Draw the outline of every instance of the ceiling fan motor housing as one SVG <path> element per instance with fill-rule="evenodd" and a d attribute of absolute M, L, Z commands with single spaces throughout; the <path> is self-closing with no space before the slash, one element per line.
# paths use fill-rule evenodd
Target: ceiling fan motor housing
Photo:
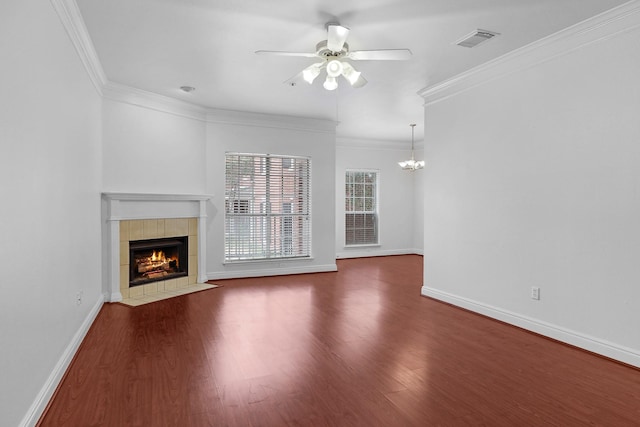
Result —
<path fill-rule="evenodd" d="M 341 51 L 337 52 L 331 51 L 327 46 L 329 41 L 325 40 L 320 42 L 316 46 L 316 54 L 320 57 L 330 59 L 337 59 L 345 57 L 349 52 L 349 45 L 345 42 Z"/>

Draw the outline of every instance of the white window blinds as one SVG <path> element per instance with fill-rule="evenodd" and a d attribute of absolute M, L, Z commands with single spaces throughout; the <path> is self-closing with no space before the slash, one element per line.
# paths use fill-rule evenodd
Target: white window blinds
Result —
<path fill-rule="evenodd" d="M 378 198 L 377 194 L 378 178 L 378 173 L 375 171 L 367 171 L 347 170 L 345 177 L 345 243 L 347 246 L 354 245 L 367 245 L 378 244 Z"/>
<path fill-rule="evenodd" d="M 311 245 L 310 224 L 310 158 L 300 157 L 254 154 L 227 153 L 225 173 L 226 178 L 225 193 L 225 262 L 280 258 L 309 257 Z"/>

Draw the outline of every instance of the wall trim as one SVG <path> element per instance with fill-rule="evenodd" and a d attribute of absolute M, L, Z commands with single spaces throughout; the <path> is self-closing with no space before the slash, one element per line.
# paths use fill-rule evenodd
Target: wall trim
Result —
<path fill-rule="evenodd" d="M 336 138 L 336 148 L 348 148 L 369 149 L 373 148 L 380 149 L 410 151 L 411 148 L 410 141 L 365 139 L 357 138 Z M 416 150 L 422 150 L 424 147 L 424 140 L 415 141 L 414 145 Z"/>
<path fill-rule="evenodd" d="M 429 287 L 423 286 L 421 290 L 421 295 L 433 298 L 504 322 L 577 347 L 640 368 L 640 351 L 626 347 L 572 330 L 513 312 Z"/>
<path fill-rule="evenodd" d="M 279 268 L 270 268 L 236 271 L 212 272 L 207 273 L 208 280 L 216 280 L 242 278 L 275 276 L 312 273 L 331 272 L 338 271 L 337 266 L 335 263 L 329 264 L 310 266 Z"/>
<path fill-rule="evenodd" d="M 50 0 L 96 90 L 101 96 L 110 99 L 198 120 L 205 120 L 215 123 L 237 124 L 325 132 L 335 132 L 336 121 L 287 116 L 270 115 L 226 110 L 209 109 L 170 97 L 108 81 L 85 24 L 75 0 Z M 435 103 L 480 85 L 515 72 L 523 70 L 565 54 L 591 43 L 610 38 L 618 34 L 640 27 L 640 0 L 633 0 L 574 25 L 437 84 L 423 89 L 417 93 L 425 99 L 424 105 Z M 348 142 L 345 146 L 363 146 L 357 142 Z"/>
<path fill-rule="evenodd" d="M 345 247 L 345 250 L 336 253 L 336 258 L 339 259 L 358 258 L 367 257 L 388 256 L 401 255 L 422 255 L 422 250 L 414 248 L 404 249 L 380 250 L 374 248 L 370 249 L 361 249 L 347 250 Z"/>
<path fill-rule="evenodd" d="M 102 90 L 107 81 L 107 78 L 98 57 L 82 17 L 75 0 L 50 0 L 50 1 L 69 37 L 94 87 L 99 95 L 103 95 Z"/>
<path fill-rule="evenodd" d="M 335 133 L 337 122 L 330 120 L 271 114 L 239 111 L 220 109 L 207 109 L 207 123 L 213 123 L 273 128 L 293 130 L 313 131 L 323 133 Z"/>
<path fill-rule="evenodd" d="M 640 27 L 640 0 L 633 0 L 524 46 L 439 83 L 421 90 L 417 93 L 425 99 L 425 106 L 430 105 L 510 74 L 524 70 L 569 53 L 590 44 L 611 38 L 619 34 L 636 29 Z"/>
<path fill-rule="evenodd" d="M 104 303 L 104 296 L 100 294 L 96 302 L 77 331 L 74 335 L 71 341 L 54 367 L 48 378 L 31 405 L 27 413 L 19 425 L 20 427 L 35 426 L 39 419 L 43 414 L 50 400 L 55 392 L 74 357 L 83 340 L 98 314 Z"/>
<path fill-rule="evenodd" d="M 112 82 L 106 82 L 103 88 L 103 96 L 107 99 L 191 119 L 211 123 L 225 124 L 294 130 L 311 131 L 326 133 L 335 133 L 336 122 L 328 120 L 282 115 L 249 112 L 207 108 L 171 97 Z"/>
<path fill-rule="evenodd" d="M 196 120 L 214 123 L 236 124 L 248 126 L 254 126 L 334 133 L 337 125 L 336 121 L 293 116 L 277 115 L 207 108 L 176 98 L 182 94 L 176 91 L 176 97 L 167 96 L 125 85 L 109 81 L 104 71 L 79 9 L 75 0 L 50 0 L 80 59 L 83 64 L 92 83 L 99 95 L 104 98 Z"/>
<path fill-rule="evenodd" d="M 121 84 L 108 81 L 105 84 L 103 90 L 103 97 L 115 101 L 141 107 L 182 117 L 200 121 L 206 121 L 206 109 L 197 105 L 171 97 L 151 92 Z"/>

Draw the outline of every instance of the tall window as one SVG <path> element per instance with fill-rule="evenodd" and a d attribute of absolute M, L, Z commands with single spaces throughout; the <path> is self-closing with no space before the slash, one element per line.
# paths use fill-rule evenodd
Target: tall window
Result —
<path fill-rule="evenodd" d="M 225 180 L 225 262 L 282 258 L 310 257 L 310 159 L 301 157 L 251 154 L 226 153 Z"/>
<path fill-rule="evenodd" d="M 347 246 L 354 245 L 367 245 L 378 244 L 378 199 L 377 195 L 378 179 L 378 171 L 348 170 L 345 177 L 345 243 Z"/>

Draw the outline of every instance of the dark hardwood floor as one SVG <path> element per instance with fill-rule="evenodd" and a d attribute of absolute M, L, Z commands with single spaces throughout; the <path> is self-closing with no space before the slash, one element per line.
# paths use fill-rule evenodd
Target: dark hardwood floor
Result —
<path fill-rule="evenodd" d="M 331 273 L 218 281 L 223 287 L 133 308 L 117 304 L 105 304 L 88 334 L 52 402 L 40 421 L 40 426 L 468 426 L 640 426 L 640 371 L 422 296 L 422 256 L 397 256 L 338 261 L 339 272 Z"/>

